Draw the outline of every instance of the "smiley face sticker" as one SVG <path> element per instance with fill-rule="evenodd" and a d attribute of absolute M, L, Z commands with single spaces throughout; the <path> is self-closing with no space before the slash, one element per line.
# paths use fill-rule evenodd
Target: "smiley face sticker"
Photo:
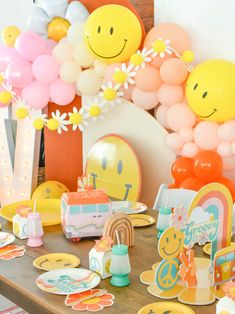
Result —
<path fill-rule="evenodd" d="M 105 63 L 111 64 L 110 63 L 127 61 L 134 52 L 139 48 L 142 38 L 142 31 L 140 23 L 136 15 L 125 6 L 111 4 L 102 6 L 94 11 L 88 18 L 85 24 L 84 38 L 87 46 L 93 55 L 98 59 Z"/>
<path fill-rule="evenodd" d="M 90 181 L 90 184 L 96 189 L 101 189 L 105 190 L 108 196 L 121 200 L 133 201 L 137 201 L 139 197 L 141 186 L 141 174 L 139 162 L 135 153 L 131 147 L 122 137 L 112 134 L 113 135 L 108 135 L 100 139 L 91 149 L 88 155 L 86 166 L 86 174 Z"/>

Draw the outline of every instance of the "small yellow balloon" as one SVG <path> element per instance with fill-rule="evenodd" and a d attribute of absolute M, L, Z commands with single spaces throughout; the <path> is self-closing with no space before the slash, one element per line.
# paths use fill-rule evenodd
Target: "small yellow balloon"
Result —
<path fill-rule="evenodd" d="M 106 63 L 122 62 L 127 61 L 134 52 L 139 48 L 142 37 L 142 31 L 140 23 L 135 14 L 127 8 L 123 6 L 113 4 L 109 4 L 100 7 L 93 12 L 88 18 L 85 24 L 84 36 L 87 46 L 95 57 Z"/>
<path fill-rule="evenodd" d="M 196 66 L 195 68 L 189 76 L 186 86 L 186 96 L 188 104 L 194 113 L 203 120 L 213 121 L 221 123 L 235 118 L 235 65 L 229 61 L 221 60 L 209 60 Z"/>
<path fill-rule="evenodd" d="M 9 26 L 5 28 L 4 29 L 2 33 L 2 40 L 5 45 L 9 47 L 14 47 L 16 39 L 20 35 L 21 31 L 15 26 Z"/>
<path fill-rule="evenodd" d="M 48 38 L 54 40 L 58 42 L 63 38 L 67 36 L 68 28 L 69 30 L 70 25 L 69 21 L 65 19 L 60 17 L 55 17 L 48 25 Z"/>

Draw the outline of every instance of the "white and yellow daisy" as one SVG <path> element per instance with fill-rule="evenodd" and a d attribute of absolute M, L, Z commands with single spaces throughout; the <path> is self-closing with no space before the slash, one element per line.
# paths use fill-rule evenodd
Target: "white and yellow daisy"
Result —
<path fill-rule="evenodd" d="M 29 113 L 30 109 L 27 105 L 27 104 L 26 100 L 19 98 L 17 98 L 14 103 L 15 107 L 16 106 L 15 110 L 15 114 L 16 118 L 20 119 L 24 119 L 29 116 Z"/>
<path fill-rule="evenodd" d="M 74 131 L 78 129 L 82 132 L 84 131 L 84 127 L 88 126 L 89 124 L 86 120 L 88 116 L 89 115 L 85 113 L 85 109 L 84 108 L 80 108 L 79 112 L 78 109 L 75 107 L 73 107 L 73 112 L 68 113 L 69 117 L 69 121 L 72 126 L 72 130 Z"/>
<path fill-rule="evenodd" d="M 33 121 L 33 126 L 36 130 L 40 130 L 44 128 L 43 127 L 47 124 L 48 120 L 47 114 L 44 114 L 40 111 L 42 110 L 33 110 L 35 111 L 31 111 L 31 118 Z"/>
<path fill-rule="evenodd" d="M 113 106 L 116 104 L 120 104 L 121 102 L 120 96 L 121 97 L 123 96 L 123 92 L 119 91 L 119 87 L 120 87 L 118 84 L 114 85 L 113 86 L 112 82 L 107 82 L 109 83 L 101 86 L 102 91 L 98 95 L 102 97 L 102 101 L 106 104 L 111 104 L 109 105 Z"/>
<path fill-rule="evenodd" d="M 89 117 L 92 118 L 93 121 L 97 121 L 99 119 L 104 119 L 104 117 L 103 113 L 107 111 L 105 108 L 105 104 L 102 100 L 98 98 L 93 98 L 95 99 L 90 99 L 84 107 Z"/>
<path fill-rule="evenodd" d="M 6 104 L 6 105 L 10 103 L 16 95 L 17 94 L 13 91 L 13 87 L 10 84 L 6 83 L 2 83 L 2 86 L 4 90 L 0 92 L 0 103 L 5 104 Z"/>
<path fill-rule="evenodd" d="M 57 112 L 52 112 L 52 118 L 50 118 L 47 122 L 47 126 L 49 130 L 53 131 L 57 130 L 57 131 L 60 135 L 62 132 L 63 131 L 68 131 L 67 125 L 71 123 L 67 120 L 65 120 L 67 116 L 67 113 L 60 114 L 60 111 L 58 110 L 55 111 Z"/>
<path fill-rule="evenodd" d="M 133 72 L 133 65 L 130 65 L 127 67 L 126 63 L 123 63 L 119 69 L 118 66 L 115 70 L 113 77 L 114 82 L 119 85 L 122 86 L 126 89 L 128 89 L 128 86 L 129 84 L 134 85 L 135 81 L 134 82 L 133 78 L 136 74 L 136 72 Z"/>
<path fill-rule="evenodd" d="M 173 54 L 172 50 L 170 46 L 170 40 L 165 40 L 161 38 L 159 38 L 154 42 L 153 42 L 151 46 L 152 46 L 152 50 L 151 50 L 153 54 L 152 53 L 152 57 L 160 56 L 161 58 L 165 57 L 166 54 L 171 55 Z"/>
<path fill-rule="evenodd" d="M 153 52 L 150 50 L 148 50 L 145 46 L 142 51 L 139 50 L 131 56 L 130 61 L 133 66 L 134 66 L 134 70 L 136 71 L 141 68 L 145 68 L 146 67 L 146 63 L 150 62 L 152 59 L 148 56 Z"/>

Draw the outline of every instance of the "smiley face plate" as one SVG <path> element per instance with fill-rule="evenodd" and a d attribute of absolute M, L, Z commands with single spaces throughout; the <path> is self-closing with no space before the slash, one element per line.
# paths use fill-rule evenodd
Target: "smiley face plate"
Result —
<path fill-rule="evenodd" d="M 49 254 L 40 256 L 33 261 L 33 264 L 36 268 L 48 271 L 57 269 L 68 268 L 73 268 L 77 267 L 80 263 L 80 259 L 77 257 L 71 254 L 61 253 L 51 253 L 53 254 Z"/>

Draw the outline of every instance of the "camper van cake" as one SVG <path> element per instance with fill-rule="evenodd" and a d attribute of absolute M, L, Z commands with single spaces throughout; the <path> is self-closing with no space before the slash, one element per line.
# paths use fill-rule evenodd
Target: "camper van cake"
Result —
<path fill-rule="evenodd" d="M 65 235 L 67 239 L 75 239 L 85 237 L 101 236 L 105 222 L 112 214 L 112 210 L 111 203 L 107 195 L 103 191 L 99 190 L 92 190 L 88 191 L 83 191 L 64 193 L 62 196 L 62 200 L 61 204 L 62 210 L 62 224 Z"/>

